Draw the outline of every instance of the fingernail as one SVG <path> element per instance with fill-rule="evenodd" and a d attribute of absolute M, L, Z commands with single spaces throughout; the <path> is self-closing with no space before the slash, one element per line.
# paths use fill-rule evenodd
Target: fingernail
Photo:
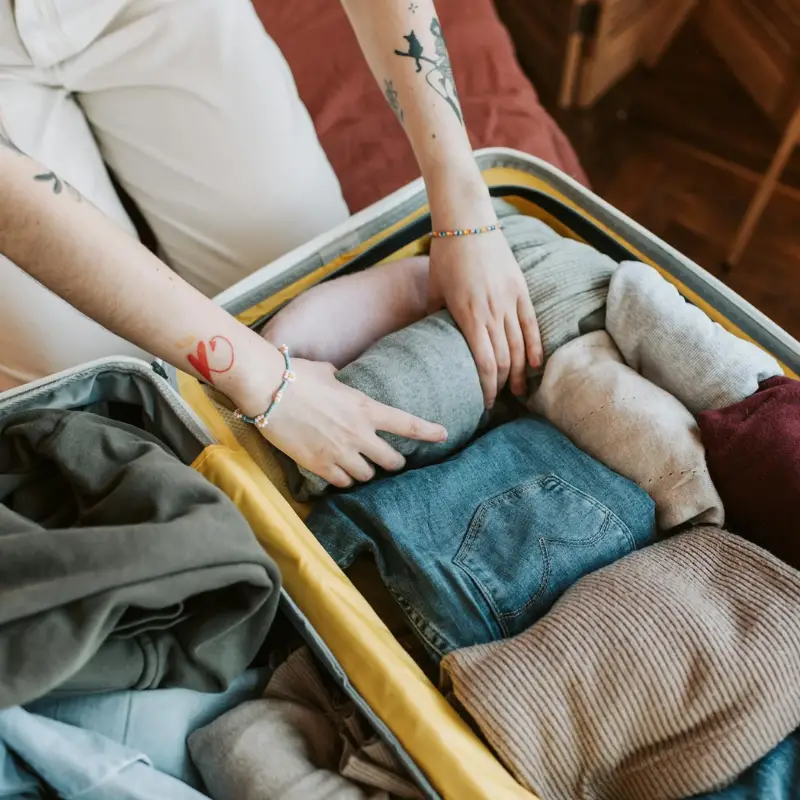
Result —
<path fill-rule="evenodd" d="M 440 437 L 440 442 L 446 442 L 448 439 L 448 434 L 447 430 L 443 430 L 443 431 Z"/>

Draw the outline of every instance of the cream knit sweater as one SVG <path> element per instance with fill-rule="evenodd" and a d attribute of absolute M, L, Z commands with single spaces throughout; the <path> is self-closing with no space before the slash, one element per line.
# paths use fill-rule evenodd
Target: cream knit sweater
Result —
<path fill-rule="evenodd" d="M 633 481 L 650 494 L 656 504 L 658 525 L 663 532 L 688 523 L 723 524 L 724 518 L 723 505 L 708 472 L 698 426 L 690 413 L 677 399 L 624 364 L 622 357 L 607 333 L 600 331 L 576 339 L 555 352 L 548 361 L 540 389 L 533 397 L 532 407 L 568 436 L 576 445 L 618 473 Z"/>

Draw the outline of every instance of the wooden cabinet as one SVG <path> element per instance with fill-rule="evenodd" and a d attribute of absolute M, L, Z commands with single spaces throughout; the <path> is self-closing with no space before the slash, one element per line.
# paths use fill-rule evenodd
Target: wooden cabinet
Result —
<path fill-rule="evenodd" d="M 696 3 L 696 0 L 496 0 L 497 7 L 515 42 L 520 61 L 537 86 L 557 97 L 562 107 L 591 105 L 621 78 L 640 62 L 652 63 L 657 59 Z"/>
<path fill-rule="evenodd" d="M 790 119 L 800 103 L 800 0 L 704 0 L 698 14 L 704 33 L 755 101 L 773 121 L 782 126 Z"/>

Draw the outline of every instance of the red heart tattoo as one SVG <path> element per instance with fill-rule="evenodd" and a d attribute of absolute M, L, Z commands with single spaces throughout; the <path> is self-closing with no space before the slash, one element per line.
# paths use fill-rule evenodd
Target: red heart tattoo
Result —
<path fill-rule="evenodd" d="M 226 373 L 234 366 L 235 358 L 233 346 L 225 336 L 216 336 L 209 340 L 208 347 L 204 341 L 198 342 L 196 353 L 188 354 L 188 360 L 192 367 L 210 383 L 214 384 L 212 373 Z M 209 358 L 209 348 L 212 354 L 221 355 L 221 358 L 215 358 L 213 365 Z M 224 344 L 228 347 L 229 354 L 226 360 L 224 352 Z M 220 342 L 224 343 L 220 354 L 216 354 Z"/>

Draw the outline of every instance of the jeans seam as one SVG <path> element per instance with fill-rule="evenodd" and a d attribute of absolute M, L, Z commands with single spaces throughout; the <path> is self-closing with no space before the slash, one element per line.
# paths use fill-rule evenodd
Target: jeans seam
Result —
<path fill-rule="evenodd" d="M 388 589 L 403 612 L 412 628 L 423 641 L 440 659 L 453 648 L 451 644 L 436 628 L 432 623 L 401 595 L 393 589 Z M 435 643 L 426 631 L 430 631 L 437 638 Z"/>

